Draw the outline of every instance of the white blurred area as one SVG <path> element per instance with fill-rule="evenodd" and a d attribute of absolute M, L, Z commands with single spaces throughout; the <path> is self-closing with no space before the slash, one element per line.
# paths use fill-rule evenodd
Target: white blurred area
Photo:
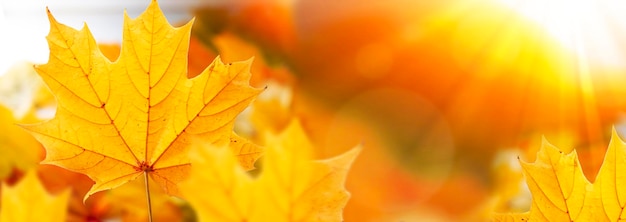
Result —
<path fill-rule="evenodd" d="M 48 58 L 48 47 L 45 38 L 49 30 L 49 24 L 45 10 L 47 6 L 58 21 L 77 29 L 83 28 L 83 23 L 87 23 L 98 43 L 112 43 L 121 41 L 122 32 L 123 14 L 125 9 L 130 17 L 137 17 L 149 4 L 150 0 L 118 0 L 96 1 L 72 0 L 0 0 L 0 76 L 4 75 L 12 65 L 22 61 L 26 61 L 38 64 L 45 63 Z M 170 22 L 175 25 L 184 23 L 192 17 L 190 13 L 193 8 L 213 3 L 213 1 L 191 0 L 160 0 L 159 4 Z"/>

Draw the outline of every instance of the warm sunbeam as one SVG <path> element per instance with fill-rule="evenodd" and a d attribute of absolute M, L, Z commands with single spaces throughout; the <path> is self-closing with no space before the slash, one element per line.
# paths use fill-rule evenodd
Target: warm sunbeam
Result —
<path fill-rule="evenodd" d="M 626 78 L 626 57 L 624 51 L 625 18 L 622 14 L 626 4 L 608 0 L 586 1 L 543 0 L 451 0 L 415 22 L 414 35 L 412 55 L 402 59 L 416 62 L 405 62 L 396 72 L 416 73 L 415 80 L 404 80 L 440 107 L 456 134 L 457 142 L 475 146 L 466 155 L 472 155 L 474 150 L 486 147 L 497 139 L 501 146 L 520 146 L 542 135 L 560 147 L 577 148 L 581 153 L 593 147 L 606 147 L 611 125 L 615 124 L 626 103 L 624 98 Z M 603 155 L 593 153 L 585 156 L 593 163 L 584 166 L 591 166 L 602 161 Z M 594 170 L 589 170 L 588 175 L 593 175 Z"/>
<path fill-rule="evenodd" d="M 618 81 L 623 78 L 622 71 L 599 71 L 604 69 L 623 70 L 625 57 L 621 45 L 619 36 L 622 26 L 618 23 L 624 20 L 623 10 L 626 6 L 623 1 L 611 0 L 603 0 L 599 1 L 589 0 L 501 0 L 504 4 L 538 25 L 560 44 L 574 55 L 574 71 L 569 76 L 574 78 L 580 91 L 580 101 L 588 136 L 593 137 L 594 132 L 603 131 L 597 127 L 599 122 L 596 98 L 603 96 L 597 94 L 607 87 L 608 82 Z"/>
<path fill-rule="evenodd" d="M 620 48 L 620 43 L 615 34 L 616 28 L 624 24 L 618 24 L 625 19 L 623 12 L 626 7 L 626 2 L 615 0 L 525 0 L 499 0 L 504 4 L 525 17 L 541 26 L 546 32 L 560 43 L 566 48 L 571 50 L 576 53 L 585 53 L 590 62 L 603 65 L 618 66 L 623 67 L 624 54 Z"/>

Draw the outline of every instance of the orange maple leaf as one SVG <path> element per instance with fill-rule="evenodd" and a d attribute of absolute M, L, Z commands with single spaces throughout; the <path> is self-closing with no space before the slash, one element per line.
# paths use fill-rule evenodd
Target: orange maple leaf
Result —
<path fill-rule="evenodd" d="M 271 138 L 265 149 L 265 155 L 261 173 L 258 177 L 254 178 L 247 174 L 237 163 L 228 149 L 216 149 L 212 147 L 194 147 L 191 152 L 192 162 L 194 166 L 189 179 L 181 184 L 181 191 L 185 197 L 196 210 L 200 221 L 246 221 L 250 222 L 261 221 L 275 221 L 279 222 L 300 221 L 342 221 L 342 211 L 350 196 L 343 186 L 349 169 L 361 148 L 355 148 L 339 156 L 327 160 L 312 161 L 312 155 L 313 148 L 299 123 L 294 120 L 282 134 L 275 138 Z"/>
<path fill-rule="evenodd" d="M 200 137 L 202 141 L 220 146 L 231 146 L 244 168 L 253 168 L 253 163 L 260 154 L 260 148 L 239 137 L 232 131 L 235 117 L 262 91 L 249 86 L 251 60 L 223 65 L 218 56 L 199 76 L 187 79 L 187 55 L 192 22 L 177 28 L 172 27 L 167 21 L 155 0 L 153 0 L 145 12 L 135 19 L 131 19 L 125 13 L 123 39 L 120 57 L 114 63 L 102 55 L 89 29 L 85 27 L 79 31 L 57 22 L 48 10 L 51 29 L 47 38 L 50 48 L 49 63 L 36 67 L 37 71 L 57 98 L 58 105 L 55 117 L 45 123 L 24 126 L 46 147 L 47 155 L 43 163 L 56 165 L 87 175 L 96 182 L 86 195 L 85 199 L 95 192 L 114 188 L 134 179 L 143 173 L 147 174 L 169 194 L 177 195 L 178 191 L 176 184 L 186 177 L 190 168 L 187 152 L 191 137 Z"/>

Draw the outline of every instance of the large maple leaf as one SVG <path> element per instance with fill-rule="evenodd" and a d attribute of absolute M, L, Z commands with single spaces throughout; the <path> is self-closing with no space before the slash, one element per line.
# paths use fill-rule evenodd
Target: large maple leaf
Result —
<path fill-rule="evenodd" d="M 67 214 L 67 208 L 71 190 L 67 189 L 57 196 L 50 195 L 43 186 L 37 176 L 36 171 L 30 170 L 26 175 L 18 184 L 13 187 L 9 187 L 2 183 L 2 194 L 1 203 L 0 222 L 27 221 L 51 221 L 49 222 L 65 221 Z"/>
<path fill-rule="evenodd" d="M 280 136 L 270 139 L 266 149 L 261 173 L 258 177 L 254 178 L 247 174 L 237 163 L 228 149 L 220 149 L 201 147 L 197 147 L 191 151 L 193 167 L 190 178 L 181 185 L 181 191 L 185 197 L 196 210 L 200 221 L 246 221 L 250 222 L 261 221 L 281 221 L 285 222 L 298 221 L 342 221 L 343 208 L 349 199 L 349 194 L 344 187 L 344 183 L 351 164 L 361 149 L 355 148 L 339 156 L 325 160 L 313 161 L 312 146 L 299 123 L 294 120 Z"/>
<path fill-rule="evenodd" d="M 521 162 L 526 181 L 531 192 L 533 199 L 530 212 L 522 214 L 500 214 L 495 217 L 495 221 L 621 221 L 626 219 L 626 213 L 624 209 L 626 205 L 626 143 L 620 139 L 615 130 L 613 130 L 612 137 L 602 165 L 594 183 L 590 183 L 584 175 L 575 150 L 570 153 L 565 153 L 549 143 L 544 139 L 542 146 L 537 155 L 537 160 L 533 163 Z"/>
<path fill-rule="evenodd" d="M 231 147 L 244 167 L 251 168 L 261 149 L 236 135 L 232 131 L 235 117 L 262 91 L 249 86 L 251 61 L 224 64 L 217 58 L 199 75 L 191 79 L 187 78 L 187 55 L 192 22 L 177 28 L 172 27 L 165 18 L 156 1 L 152 1 L 147 10 L 134 20 L 125 15 L 123 39 L 120 57 L 113 63 L 101 54 L 92 35 L 86 26 L 79 31 L 57 22 L 48 10 L 51 29 L 47 38 L 50 48 L 50 56 L 47 64 L 35 68 L 56 97 L 58 105 L 55 117 L 44 123 L 26 126 L 46 148 L 47 154 L 44 163 L 57 165 L 87 175 L 96 182 L 84 198 L 98 191 L 114 188 L 134 179 L 143 173 L 147 174 L 169 194 L 178 194 L 176 184 L 185 178 L 190 168 L 187 151 L 191 136 L 201 138 L 202 142 Z"/>

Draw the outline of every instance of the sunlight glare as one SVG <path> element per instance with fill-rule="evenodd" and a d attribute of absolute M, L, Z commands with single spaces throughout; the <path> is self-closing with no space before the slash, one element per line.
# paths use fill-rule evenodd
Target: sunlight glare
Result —
<path fill-rule="evenodd" d="M 615 35 L 615 28 L 620 27 L 620 21 L 625 22 L 626 18 L 620 9 L 626 9 L 626 1 L 612 0 L 499 0 L 501 3 L 522 15 L 533 22 L 540 25 L 547 33 L 564 47 L 576 53 L 580 53 L 580 48 L 583 47 L 587 55 L 589 62 L 607 65 L 624 67 L 624 59 L 626 57 L 622 51 L 618 40 Z"/>
<path fill-rule="evenodd" d="M 575 45 L 572 33 L 577 33 L 577 26 L 589 18 L 592 11 L 593 6 L 590 0 L 510 0 L 502 0 L 505 4 L 529 19 L 543 26 L 547 32 L 568 48 L 574 48 Z"/>

